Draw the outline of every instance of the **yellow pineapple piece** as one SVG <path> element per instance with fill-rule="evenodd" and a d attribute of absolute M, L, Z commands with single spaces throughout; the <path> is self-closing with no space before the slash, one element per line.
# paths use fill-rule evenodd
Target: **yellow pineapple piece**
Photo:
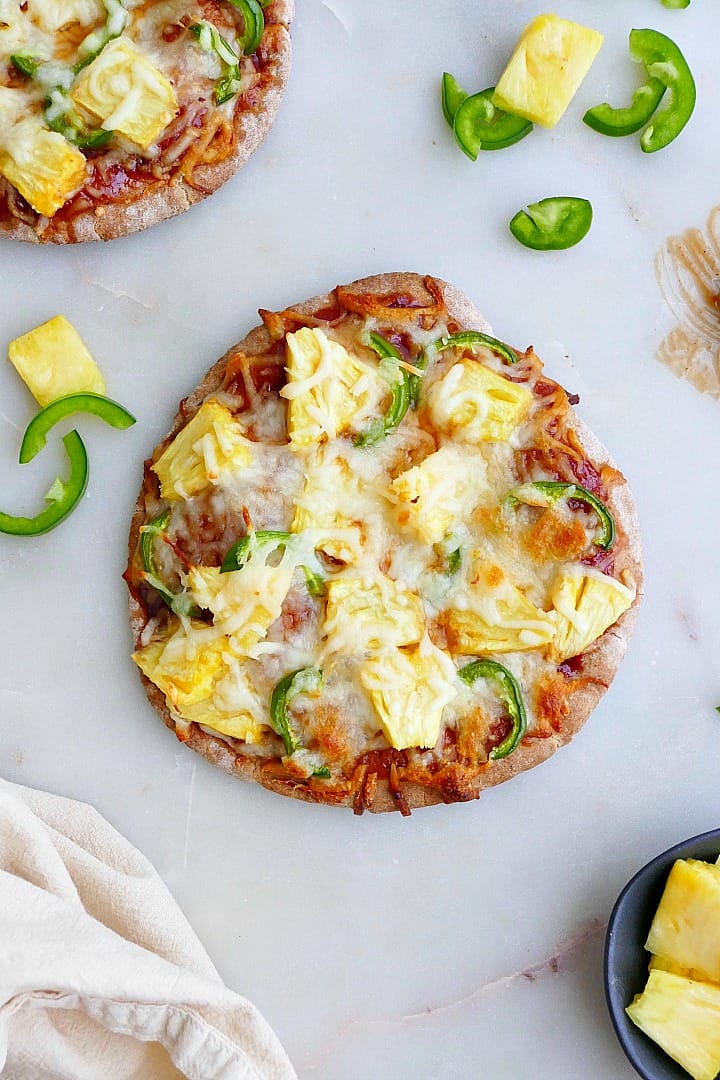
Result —
<path fill-rule="evenodd" d="M 421 645 L 406 649 L 390 649 L 365 661 L 360 670 L 360 679 L 369 694 L 388 741 L 396 749 L 415 747 L 427 748 L 435 746 L 440 730 L 444 707 L 456 697 L 458 680 L 455 668 L 448 656 L 425 639 Z"/>
<path fill-rule="evenodd" d="M 635 598 L 635 590 L 596 570 L 577 565 L 565 570 L 555 581 L 551 593 L 551 598 L 557 617 L 553 656 L 559 662 L 582 653 L 614 623 L 632 604 Z"/>
<path fill-rule="evenodd" d="M 442 614 L 441 620 L 447 631 L 451 650 L 462 655 L 475 655 L 487 652 L 503 652 L 525 651 L 543 646 L 552 641 L 555 634 L 555 621 L 553 615 L 537 608 L 509 578 L 503 568 L 489 561 L 478 560 L 474 567 L 473 578 L 468 591 L 466 607 L 450 609 Z"/>
<path fill-rule="evenodd" d="M 43 407 L 57 398 L 76 393 L 89 392 L 104 394 L 106 388 L 103 376 L 76 330 L 64 316 L 57 316 L 12 341 L 8 348 L 9 359 L 38 402 Z"/>
<path fill-rule="evenodd" d="M 166 77 L 130 39 L 122 36 L 109 42 L 98 56 L 83 70 L 72 88 L 71 96 L 75 104 L 99 122 L 103 129 L 117 132 L 142 149 L 146 149 L 154 142 L 178 112 L 178 104 L 174 89 Z"/>
<path fill-rule="evenodd" d="M 152 467 L 161 482 L 161 496 L 167 500 L 188 499 L 211 485 L 222 483 L 223 479 L 238 472 L 250 464 L 252 458 L 249 441 L 244 438 L 243 428 L 225 406 L 213 399 L 204 403 L 186 426 L 181 430 Z"/>
<path fill-rule="evenodd" d="M 692 980 L 661 970 L 655 970 L 650 973 L 645 989 L 626 1010 L 631 1020 L 689 1073 L 696 1080 L 714 1080 L 720 1070 L 720 987 Z"/>
<path fill-rule="evenodd" d="M 473 359 L 465 359 L 453 365 L 441 379 L 432 385 L 428 394 L 428 404 L 431 420 L 438 429 L 468 443 L 478 443 L 484 441 L 507 441 L 517 427 L 526 417 L 533 401 L 533 394 L 526 386 L 512 382 Z"/>
<path fill-rule="evenodd" d="M 83 154 L 60 134 L 49 130 L 38 116 L 28 116 L 14 124 L 0 134 L 0 174 L 10 182 L 37 213 L 50 217 L 81 187 L 85 178 L 87 162 Z"/>
<path fill-rule="evenodd" d="M 647 950 L 686 969 L 692 969 L 709 981 L 720 984 L 720 867 L 698 860 L 677 860 L 671 870 L 659 905 L 651 926 L 646 945 Z"/>
<path fill-rule="evenodd" d="M 390 485 L 390 496 L 397 501 L 397 517 L 400 524 L 411 524 L 425 542 L 431 544 L 439 543 L 453 528 L 458 521 L 464 519 L 479 502 L 486 487 L 483 459 L 474 451 L 465 454 L 459 447 L 445 447 L 430 455 L 420 464 L 399 475 Z"/>
<path fill-rule="evenodd" d="M 386 394 L 388 389 L 375 369 L 354 357 L 340 343 L 328 338 L 321 329 L 304 327 L 286 336 L 288 381 L 279 394 L 288 400 L 288 431 L 292 449 L 301 449 L 336 437 L 349 429 L 355 420 L 370 414 Z"/>
<path fill-rule="evenodd" d="M 660 970 L 682 976 L 688 979 L 701 982 L 706 981 L 706 977 L 700 972 L 694 969 L 685 967 L 667 958 L 654 955 L 652 954 L 649 965 L 649 971 Z"/>
<path fill-rule="evenodd" d="M 373 579 L 342 577 L 329 582 L 327 589 L 327 609 L 324 631 L 328 639 L 328 651 L 353 652 L 414 644 L 420 641 L 425 631 L 425 615 L 422 602 L 418 594 L 378 572 Z"/>
<path fill-rule="evenodd" d="M 544 14 L 536 17 L 526 28 L 521 36 L 510 60 L 496 87 L 492 100 L 497 107 L 549 128 L 554 127 L 562 117 L 593 63 L 603 43 L 603 35 L 594 30 L 551 14 Z"/>

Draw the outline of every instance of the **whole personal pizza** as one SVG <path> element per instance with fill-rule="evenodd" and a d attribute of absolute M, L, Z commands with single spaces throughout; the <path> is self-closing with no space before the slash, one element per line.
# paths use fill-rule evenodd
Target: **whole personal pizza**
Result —
<path fill-rule="evenodd" d="M 626 648 L 641 589 L 641 552 L 634 505 L 627 482 L 573 411 L 573 399 L 548 376 L 532 348 L 520 352 L 496 338 L 466 296 L 440 280 L 411 274 L 389 274 L 356 282 L 280 312 L 260 311 L 262 323 L 222 358 L 181 406 L 173 429 L 147 463 L 130 535 L 129 588 L 136 661 L 151 703 L 181 740 L 233 774 L 295 798 L 376 811 L 462 801 L 543 761 L 577 732 L 609 686 Z"/>
<path fill-rule="evenodd" d="M 149 226 L 185 210 L 217 189 L 250 157 L 271 126 L 288 79 L 291 53 L 289 30 L 294 0 L 23 0 L 0 0 L 0 235 L 22 240 L 64 243 L 115 238 Z"/>

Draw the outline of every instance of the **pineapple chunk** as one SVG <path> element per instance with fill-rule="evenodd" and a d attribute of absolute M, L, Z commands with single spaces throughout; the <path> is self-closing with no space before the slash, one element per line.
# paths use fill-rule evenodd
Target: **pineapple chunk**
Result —
<path fill-rule="evenodd" d="M 431 387 L 428 396 L 429 415 L 436 427 L 468 443 L 478 443 L 484 441 L 507 441 L 515 429 L 527 415 L 533 400 L 533 394 L 525 385 L 510 382 L 475 360 L 466 359 L 453 365 L 443 377 Z"/>
<path fill-rule="evenodd" d="M 175 714 L 188 721 L 193 721 L 229 736 L 251 742 L 259 742 L 265 727 L 262 701 L 250 685 L 246 675 L 229 654 L 229 640 L 215 628 L 193 620 L 187 627 L 177 626 L 173 632 L 135 652 L 132 658 L 146 676 L 165 694 L 168 705 Z"/>
<path fill-rule="evenodd" d="M 565 570 L 557 578 L 552 588 L 551 599 L 557 614 L 556 632 L 553 650 L 553 658 L 559 662 L 581 654 L 614 623 L 632 604 L 635 598 L 635 590 L 596 570 L 578 565 Z"/>
<path fill-rule="evenodd" d="M 555 620 L 553 615 L 537 608 L 507 576 L 501 567 L 481 560 L 474 566 L 474 574 L 468 594 L 468 608 L 451 609 L 443 613 L 441 620 L 447 631 L 451 650 L 462 655 L 476 655 L 486 652 L 500 653 L 529 650 L 545 645 L 553 640 L 555 633 Z"/>
<path fill-rule="evenodd" d="M 720 983 L 720 867 L 701 861 L 690 859 L 676 861 L 668 877 L 664 892 L 651 926 L 646 945 L 649 951 L 686 969 L 692 969 L 709 981 Z"/>
<path fill-rule="evenodd" d="M 76 330 L 63 316 L 57 316 L 11 342 L 8 348 L 9 359 L 42 408 L 59 397 L 82 392 L 105 393 L 106 388 L 103 376 Z"/>
<path fill-rule="evenodd" d="M 368 692 L 390 745 L 399 750 L 413 747 L 430 748 L 437 743 L 444 707 L 454 699 L 458 693 L 456 671 L 449 658 L 426 639 L 423 644 L 406 650 L 392 649 L 365 661 L 360 670 L 360 680 Z"/>
<path fill-rule="evenodd" d="M 48 130 L 38 116 L 29 116 L 16 123 L 0 134 L 0 174 L 10 182 L 37 213 L 50 218 L 82 185 L 86 172 L 86 160 L 81 151 L 69 143 L 61 134 Z"/>
<path fill-rule="evenodd" d="M 236 473 L 251 463 L 250 443 L 244 438 L 242 427 L 225 406 L 211 399 L 203 404 L 189 423 L 181 430 L 152 467 L 160 481 L 162 497 L 167 500 L 188 499 L 211 485 L 222 483 L 223 479 Z"/>
<path fill-rule="evenodd" d="M 344 577 L 331 581 L 328 585 L 327 610 L 324 631 L 328 638 L 328 652 L 353 652 L 414 644 L 420 641 L 425 631 L 425 616 L 422 602 L 418 594 L 382 574 L 370 579 Z"/>
<path fill-rule="evenodd" d="M 505 70 L 496 87 L 492 100 L 497 107 L 549 128 L 554 127 L 562 117 L 593 63 L 603 43 L 603 35 L 594 30 L 551 14 L 537 16 L 525 29 Z"/>
<path fill-rule="evenodd" d="M 657 970 L 651 972 L 644 992 L 636 997 L 626 1011 L 632 1021 L 688 1072 L 696 1080 L 714 1080 L 720 1070 L 720 987 L 693 981 L 665 971 Z"/>
<path fill-rule="evenodd" d="M 102 51 L 82 72 L 73 86 L 71 97 L 76 105 L 85 110 L 107 130 L 115 131 L 142 149 L 148 149 L 178 112 L 178 104 L 174 89 L 168 80 L 128 38 L 121 36 L 109 42 Z"/>
<path fill-rule="evenodd" d="M 423 540 L 430 544 L 439 543 L 453 528 L 457 522 L 467 516 L 477 504 L 487 485 L 484 460 L 475 452 L 463 453 L 459 448 L 448 446 L 430 455 L 420 464 L 399 475 L 390 485 L 391 497 L 397 500 L 397 515 L 399 523 L 412 525 Z"/>
<path fill-rule="evenodd" d="M 649 971 L 660 970 L 679 975 L 691 980 L 703 982 L 707 979 L 703 973 L 699 972 L 695 969 L 685 967 L 667 958 L 659 956 L 652 955 L 649 965 Z"/>
<path fill-rule="evenodd" d="M 354 563 L 361 555 L 362 547 L 359 523 L 367 518 L 367 499 L 362 496 L 359 479 L 352 473 L 346 460 L 321 453 L 316 461 L 308 467 L 302 492 L 296 500 L 291 532 L 300 532 L 307 529 L 318 530 L 317 548 L 332 558 L 345 563 Z M 348 534 L 342 537 L 332 536 L 341 528 Z M 328 529 L 328 537 L 322 535 L 322 529 Z"/>
<path fill-rule="evenodd" d="M 388 391 L 377 371 L 354 357 L 339 342 L 328 339 L 321 329 L 304 327 L 286 337 L 288 382 L 280 391 L 280 395 L 289 400 L 288 427 L 291 449 L 300 449 L 338 436 L 351 427 L 354 419 L 366 416 L 379 404 Z"/>
<path fill-rule="evenodd" d="M 212 612 L 215 626 L 229 636 L 232 649 L 236 654 L 244 655 L 265 636 L 269 627 L 280 616 L 284 602 L 290 587 L 296 563 L 287 552 L 277 566 L 267 566 L 262 551 L 254 553 L 242 569 L 228 573 L 221 573 L 218 567 L 195 566 L 191 568 L 187 577 L 188 588 L 199 606 Z"/>

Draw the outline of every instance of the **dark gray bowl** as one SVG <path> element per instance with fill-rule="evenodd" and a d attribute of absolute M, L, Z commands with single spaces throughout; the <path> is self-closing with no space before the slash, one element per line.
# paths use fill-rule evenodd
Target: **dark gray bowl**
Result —
<path fill-rule="evenodd" d="M 676 845 L 654 859 L 641 869 L 623 889 L 611 914 L 606 938 L 604 971 L 606 999 L 612 1022 L 621 1045 L 634 1068 L 646 1080 L 688 1080 L 688 1074 L 631 1022 L 624 1009 L 642 991 L 647 980 L 649 957 L 644 946 L 653 916 L 661 898 L 670 868 L 678 858 L 692 858 L 714 862 L 720 853 L 720 828 L 694 837 Z"/>

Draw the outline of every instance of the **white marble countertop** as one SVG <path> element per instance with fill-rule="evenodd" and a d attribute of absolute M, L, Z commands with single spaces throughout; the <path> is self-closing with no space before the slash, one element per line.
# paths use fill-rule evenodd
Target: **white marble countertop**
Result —
<path fill-rule="evenodd" d="M 437 105 L 440 73 L 448 69 L 474 91 L 495 81 L 523 25 L 542 8 L 536 1 L 298 0 L 293 78 L 275 128 L 249 165 L 218 194 L 183 217 L 111 245 L 56 249 L 0 244 L 0 338 L 3 343 L 61 311 L 77 326 L 106 374 L 109 392 L 137 414 L 138 425 L 123 434 L 88 423 L 83 430 L 93 467 L 88 496 L 64 527 L 33 541 L 0 536 L 0 771 L 9 779 L 90 801 L 157 865 L 229 985 L 255 1000 L 279 1033 L 303 1080 L 551 1076 L 556 1080 L 631 1078 L 605 1012 L 602 984 L 602 935 L 613 901 L 632 871 L 670 844 L 719 824 L 717 771 L 720 734 L 719 501 L 713 468 L 720 459 L 720 404 L 675 378 L 654 354 L 673 321 L 655 281 L 654 256 L 668 235 L 703 224 L 720 197 L 718 141 L 720 6 L 698 0 L 685 12 L 666 11 L 657 0 L 557 0 L 553 10 L 603 30 L 606 46 L 562 124 L 471 164 L 454 144 Z M 504 340 L 535 346 L 553 376 L 581 395 L 580 412 L 610 449 L 635 487 L 644 533 L 647 591 L 635 636 L 614 686 L 573 744 L 547 763 L 469 804 L 375 818 L 304 805 L 232 780 L 178 744 L 149 707 L 132 663 L 122 574 L 129 519 L 146 456 L 168 427 L 179 400 L 224 350 L 254 325 L 257 306 L 280 307 L 366 274 L 406 268 L 447 278 L 470 294 Z M 681 43 L 697 76 L 700 101 L 691 124 L 675 144 L 656 156 L 641 155 L 636 139 L 606 140 L 581 124 L 583 109 L 615 93 L 616 103 L 633 85 L 626 38 L 632 25 L 663 29 Z M 21 470 L 13 462 L 34 404 L 8 364 L 0 365 L 0 453 L 4 510 L 31 510 L 56 464 L 51 451 Z M 573 251 L 543 255 L 518 247 L 505 225 L 519 207 L 553 193 L 590 197 L 596 220 L 589 237 Z"/>

